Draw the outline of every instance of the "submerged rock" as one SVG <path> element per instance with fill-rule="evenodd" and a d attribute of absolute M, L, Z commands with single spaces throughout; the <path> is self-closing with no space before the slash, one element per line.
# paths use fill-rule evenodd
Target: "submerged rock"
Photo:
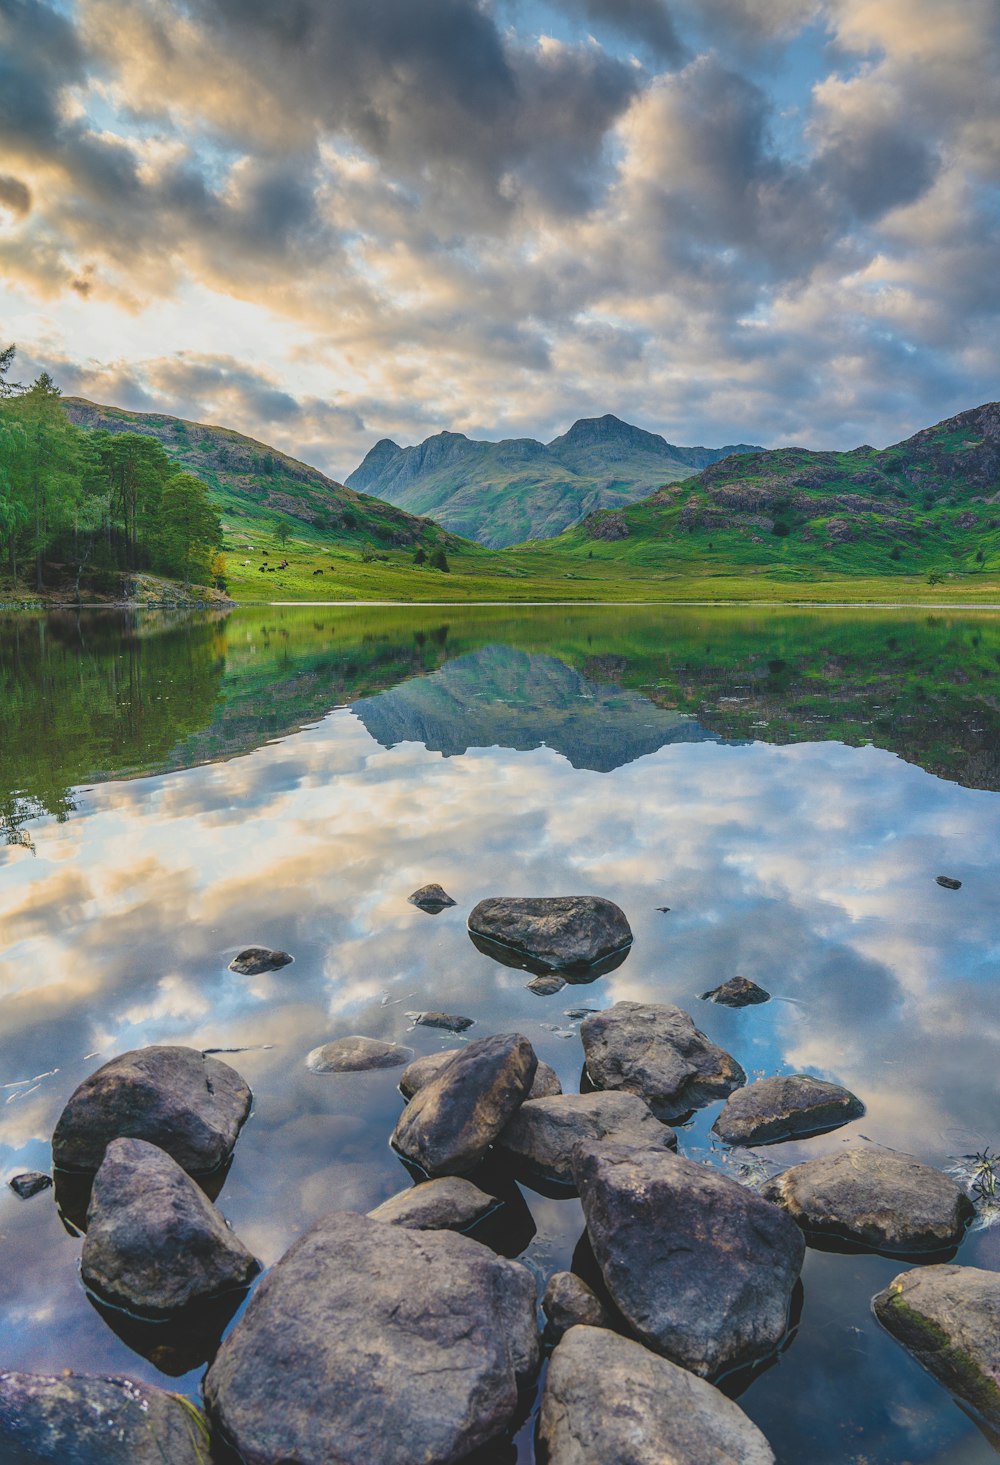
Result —
<path fill-rule="evenodd" d="M 307 1068 L 314 1073 L 353 1072 L 406 1066 L 413 1058 L 414 1049 L 362 1036 L 350 1036 L 333 1041 L 312 1050 L 305 1060 Z"/>
<path fill-rule="evenodd" d="M 538 1361 L 534 1280 L 525 1267 L 501 1259 L 475 1241 L 451 1232 L 412 1231 L 341 1211 L 323 1218 L 300 1238 L 260 1283 L 245 1313 L 224 1342 L 205 1380 L 207 1408 L 244 1459 L 256 1465 L 331 1465 L 412 1465 L 415 1460 L 450 1465 L 501 1433 L 516 1413 L 519 1384 L 533 1377 Z"/>
<path fill-rule="evenodd" d="M 540 996 L 548 996 L 555 995 L 567 985 L 565 978 L 553 973 L 536 975 L 527 985 L 527 989 Z"/>
<path fill-rule="evenodd" d="M 52 1186 L 53 1182 L 50 1175 L 40 1172 L 29 1171 L 12 1177 L 8 1182 L 9 1187 L 21 1200 L 27 1200 L 44 1190 Z"/>
<path fill-rule="evenodd" d="M 747 1145 L 772 1143 L 834 1129 L 864 1114 L 866 1106 L 846 1088 L 805 1075 L 782 1075 L 763 1079 L 739 1089 L 731 1094 L 712 1128 L 722 1140 L 732 1145 Z"/>
<path fill-rule="evenodd" d="M 602 1328 L 573 1327 L 557 1346 L 551 1358 L 540 1410 L 539 1435 L 549 1465 L 774 1465 L 774 1456 L 765 1438 L 737 1405 L 706 1381 L 652 1353 L 638 1343 Z"/>
<path fill-rule="evenodd" d="M 455 906 L 457 902 L 437 883 L 430 883 L 414 891 L 408 898 L 408 902 L 429 914 L 437 914 L 446 908 Z"/>
<path fill-rule="evenodd" d="M 461 1174 L 475 1168 L 530 1092 L 538 1061 L 529 1040 L 521 1034 L 501 1034 L 473 1041 L 446 1064 L 435 1077 L 414 1095 L 398 1120 L 392 1142 L 402 1155 L 430 1175 Z"/>
<path fill-rule="evenodd" d="M 624 1001 L 586 1018 L 579 1029 L 585 1052 L 587 1076 L 595 1088 L 623 1090 L 644 1098 L 657 1115 L 665 1120 L 676 1119 L 718 1098 L 723 1098 L 747 1081 L 740 1064 L 697 1029 L 688 1014 L 670 1004 L 645 1004 Z"/>
<path fill-rule="evenodd" d="M 783 1207 L 809 1235 L 833 1236 L 874 1250 L 900 1254 L 936 1253 L 957 1246 L 974 1211 L 971 1201 L 948 1176 L 907 1156 L 860 1146 L 796 1165 L 767 1183 L 763 1194 Z"/>
<path fill-rule="evenodd" d="M 541 1304 L 548 1323 L 547 1335 L 558 1339 L 573 1326 L 585 1326 L 614 1329 L 615 1324 L 612 1315 L 590 1287 L 573 1272 L 562 1271 L 554 1274 L 548 1281 Z"/>
<path fill-rule="evenodd" d="M 710 1377 L 766 1358 L 780 1343 L 787 1329 L 791 1296 L 800 1271 L 805 1249 L 802 1235 L 779 1208 L 707 1166 L 682 1159 L 661 1148 L 641 1150 L 604 1142 L 577 1148 L 574 1167 L 592 1248 L 609 1294 L 637 1336 L 650 1347 L 698 1375 Z"/>
<path fill-rule="evenodd" d="M 114 1058 L 81 1083 L 64 1107 L 53 1136 L 53 1162 L 64 1170 L 97 1171 L 109 1141 L 122 1136 L 143 1139 L 169 1153 L 190 1174 L 204 1174 L 217 1169 L 229 1158 L 252 1103 L 252 1093 L 238 1072 L 227 1064 L 191 1048 L 176 1046 L 149 1046 Z"/>
<path fill-rule="evenodd" d="M 766 1003 L 770 998 L 770 994 L 751 980 L 741 976 L 735 976 L 716 988 L 702 994 L 702 999 L 735 1008 Z"/>
<path fill-rule="evenodd" d="M 422 1056 L 408 1065 L 400 1077 L 398 1086 L 405 1099 L 410 1099 L 422 1087 L 438 1074 L 448 1061 L 464 1050 L 456 1048 Z M 547 1064 L 538 1059 L 534 1080 L 528 1098 L 533 1099 L 562 1093 L 560 1080 L 554 1070 Z"/>
<path fill-rule="evenodd" d="M 22 1373 L 0 1373 L 0 1458 L 12 1465 L 165 1465 L 209 1465 L 209 1429 L 200 1411 L 187 1400 L 144 1383 L 118 1377 L 92 1377 L 70 1374 L 55 1377 Z"/>
<path fill-rule="evenodd" d="M 943 888 L 951 890 L 959 890 L 962 886 L 962 881 L 948 876 L 940 875 L 936 877 L 936 883 Z"/>
<path fill-rule="evenodd" d="M 106 1301 L 140 1315 L 165 1316 L 246 1287 L 260 1270 L 260 1265 L 228 1227 L 222 1215 L 181 1167 L 162 1150 L 137 1138 L 113 1140 L 95 1177 L 81 1259 L 81 1274 L 85 1285 Z"/>
<path fill-rule="evenodd" d="M 503 1131 L 498 1141 L 500 1147 L 528 1169 L 546 1178 L 570 1185 L 574 1182 L 572 1157 L 574 1148 L 580 1142 L 605 1140 L 641 1148 L 659 1146 L 676 1149 L 677 1139 L 673 1130 L 658 1121 L 644 1102 L 631 1093 L 599 1092 L 527 1100 Z"/>
<path fill-rule="evenodd" d="M 545 970 L 580 972 L 603 962 L 627 950 L 634 938 L 626 916 L 617 905 L 603 898 L 587 896 L 549 898 L 491 898 L 480 902 L 470 915 L 468 925 L 471 934 L 504 948 Z"/>
<path fill-rule="evenodd" d="M 456 1032 L 463 1032 L 473 1025 L 475 1020 L 464 1016 L 432 1011 L 427 1012 L 406 1013 L 415 1026 L 422 1026 Z"/>
<path fill-rule="evenodd" d="M 1000 1274 L 968 1266 L 932 1265 L 899 1274 L 872 1302 L 878 1320 L 938 1382 L 978 1413 L 993 1430 L 1000 1430 Z"/>
<path fill-rule="evenodd" d="M 423 1183 L 393 1196 L 368 1213 L 369 1219 L 417 1230 L 467 1230 L 499 1207 L 500 1202 L 467 1180 L 456 1176 L 448 1176 Z"/>
<path fill-rule="evenodd" d="M 229 969 L 238 974 L 245 975 L 257 975 L 280 969 L 292 962 L 293 958 L 289 953 L 261 947 L 249 947 L 240 952 L 232 961 Z"/>

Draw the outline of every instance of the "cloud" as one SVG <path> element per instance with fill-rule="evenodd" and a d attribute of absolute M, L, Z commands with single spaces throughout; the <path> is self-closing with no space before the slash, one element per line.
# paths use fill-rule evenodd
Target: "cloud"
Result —
<path fill-rule="evenodd" d="M 679 37 L 669 8 L 665 0 L 555 0 L 559 7 L 568 13 L 596 23 L 601 23 L 617 29 L 621 34 L 646 46 L 661 60 L 669 64 L 676 64 L 685 56 L 685 48 Z"/>

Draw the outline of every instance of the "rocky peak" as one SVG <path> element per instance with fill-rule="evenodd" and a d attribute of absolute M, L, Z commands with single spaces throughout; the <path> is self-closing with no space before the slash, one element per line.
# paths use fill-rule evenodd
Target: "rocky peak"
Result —
<path fill-rule="evenodd" d="M 358 468 L 352 472 L 347 481 L 347 486 L 359 491 L 365 491 L 370 483 L 374 482 L 394 459 L 403 451 L 396 442 L 388 438 L 380 440 L 371 448 Z"/>

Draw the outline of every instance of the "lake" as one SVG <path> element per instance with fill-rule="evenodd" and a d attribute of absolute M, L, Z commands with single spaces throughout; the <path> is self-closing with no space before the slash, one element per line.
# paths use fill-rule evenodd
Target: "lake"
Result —
<path fill-rule="evenodd" d="M 666 608 L 242 607 L 229 614 L 0 616 L 0 1143 L 4 1175 L 50 1167 L 49 1137 L 65 1099 L 85 1075 L 118 1052 L 156 1042 L 228 1050 L 256 1097 L 218 1203 L 242 1240 L 268 1265 L 327 1210 L 367 1210 L 409 1183 L 387 1140 L 401 1106 L 397 1071 L 313 1075 L 303 1060 L 318 1043 L 357 1032 L 430 1052 L 467 1040 L 412 1024 L 411 1013 L 437 1008 L 474 1019 L 466 1038 L 519 1029 L 572 1092 L 581 1081 L 580 1013 L 624 999 L 678 1003 L 754 1077 L 800 1070 L 847 1085 L 866 1102 L 866 1116 L 835 1133 L 740 1154 L 712 1141 L 713 1104 L 680 1130 L 681 1151 L 752 1182 L 802 1158 L 873 1143 L 967 1174 L 971 1156 L 999 1146 L 997 977 L 1000 954 L 1000 617 L 984 613 Z M 786 1465 L 996 1461 L 997 1451 L 975 1424 L 871 1318 L 870 1300 L 906 1262 L 809 1248 L 797 1326 L 774 1365 L 741 1382 L 740 1403 Z M 197 1395 L 204 1359 L 94 1307 L 78 1280 L 79 1240 L 46 1193 L 21 1202 L 5 1186 L 1 1197 L 0 1364 L 7 1369 L 125 1373 Z M 617 971 L 547 997 L 527 989 L 528 972 L 498 964 L 471 944 L 465 925 L 471 906 L 488 895 L 605 895 L 626 910 L 636 938 Z M 508 1245 L 540 1279 L 569 1265 L 583 1229 L 579 1202 L 522 1188 Z M 769 1004 L 735 1011 L 702 1001 L 699 994 L 740 973 L 772 993 Z M 1000 1270 L 1000 1231 L 987 1211 L 963 1240 L 959 1261 Z M 227 968 L 237 950 L 254 943 L 291 951 L 295 963 L 265 976 L 239 977 Z M 458 905 L 432 917 L 406 902 L 410 892 L 439 880 Z M 503 1459 L 533 1460 L 530 1419 Z"/>

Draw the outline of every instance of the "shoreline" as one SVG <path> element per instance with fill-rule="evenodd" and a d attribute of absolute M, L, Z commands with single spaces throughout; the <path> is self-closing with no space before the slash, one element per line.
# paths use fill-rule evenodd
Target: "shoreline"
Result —
<path fill-rule="evenodd" d="M 179 611 L 226 610 L 252 606 L 357 608 L 508 608 L 512 609 L 641 607 L 688 608 L 749 607 L 810 609 L 986 611 L 1000 613 L 1000 601 L 950 601 L 842 600 L 751 598 L 742 597 L 701 599 L 595 599 L 490 600 L 322 599 L 244 599 L 222 598 L 182 601 L 173 600 L 49 601 L 32 597 L 14 601 L 0 600 L 0 612 L 49 613 L 64 611 L 174 610 Z"/>

